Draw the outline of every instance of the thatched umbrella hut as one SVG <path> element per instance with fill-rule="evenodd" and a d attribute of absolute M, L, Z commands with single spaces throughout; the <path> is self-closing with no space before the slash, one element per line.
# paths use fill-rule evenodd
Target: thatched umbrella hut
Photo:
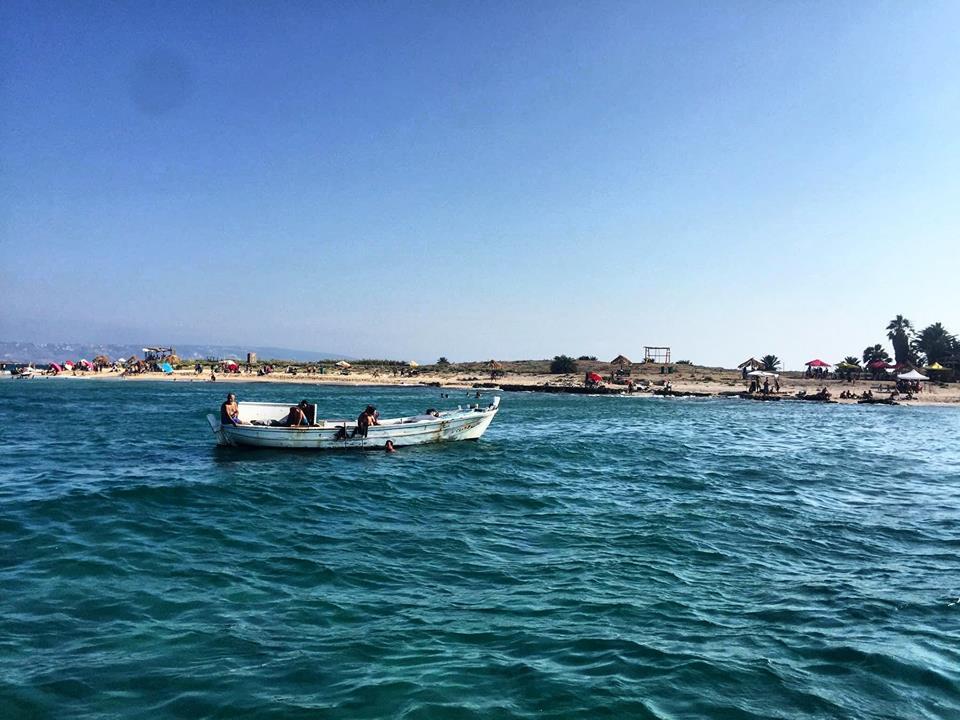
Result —
<path fill-rule="evenodd" d="M 619 367 L 615 374 L 618 377 L 622 377 L 631 375 L 632 371 L 627 367 L 632 366 L 632 362 L 625 356 L 621 354 L 609 362 L 612 365 L 618 365 Z M 614 378 L 611 375 L 611 380 Z"/>
<path fill-rule="evenodd" d="M 132 355 L 123 363 L 129 366 L 133 366 L 136 365 L 139 361 L 139 360 L 136 355 Z"/>
<path fill-rule="evenodd" d="M 93 361 L 93 365 L 98 368 L 106 368 L 110 366 L 111 362 L 108 356 L 103 354 L 101 354 L 94 357 Z"/>
<path fill-rule="evenodd" d="M 752 357 L 751 357 L 746 360 L 737 366 L 739 370 L 748 370 L 746 371 L 760 370 L 764 369 L 765 365 L 762 361 Z"/>
<path fill-rule="evenodd" d="M 336 362 L 335 366 L 342 369 L 346 369 L 352 367 L 351 364 L 343 360 Z"/>
<path fill-rule="evenodd" d="M 490 374 L 491 380 L 493 380 L 504 375 L 504 369 L 502 364 L 495 360 L 490 360 L 487 364 L 488 369 L 490 370 Z"/>

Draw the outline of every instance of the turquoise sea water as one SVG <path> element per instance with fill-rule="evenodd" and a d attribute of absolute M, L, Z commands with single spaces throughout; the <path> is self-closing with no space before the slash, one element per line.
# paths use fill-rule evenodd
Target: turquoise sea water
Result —
<path fill-rule="evenodd" d="M 319 399 L 322 415 L 354 414 L 371 401 L 388 417 L 471 400 L 456 393 L 443 402 L 437 389 L 316 388 L 256 385 L 87 382 L 66 380 L 0 381 L 0 718 L 959 718 L 960 709 L 960 496 L 960 412 L 950 409 L 510 394 L 483 441 L 379 453 L 301 453 L 216 449 L 204 417 L 230 388 L 249 400 Z"/>

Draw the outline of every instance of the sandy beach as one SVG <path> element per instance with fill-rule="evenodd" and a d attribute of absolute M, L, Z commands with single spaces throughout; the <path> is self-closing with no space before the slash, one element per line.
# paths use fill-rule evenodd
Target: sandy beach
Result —
<path fill-rule="evenodd" d="M 493 380 L 487 363 L 466 363 L 443 367 L 433 366 L 417 369 L 414 374 L 402 374 L 393 366 L 352 367 L 347 375 L 336 372 L 308 372 L 301 368 L 294 374 L 279 370 L 268 375 L 258 375 L 254 372 L 216 373 L 214 381 L 208 368 L 199 376 L 193 369 L 181 368 L 170 374 L 152 372 L 122 376 L 116 371 L 64 373 L 57 376 L 36 376 L 38 380 L 75 380 L 137 382 L 149 381 L 232 384 L 237 383 L 310 384 L 352 386 L 434 386 L 459 389 L 496 385 L 515 389 L 582 390 L 585 371 L 595 372 L 607 379 L 617 368 L 607 363 L 584 361 L 579 363 L 579 372 L 575 374 L 550 374 L 548 361 L 502 362 L 503 372 Z M 675 364 L 670 374 L 659 364 L 642 364 L 632 366 L 630 378 L 637 384 L 649 384 L 648 388 L 633 393 L 640 396 L 662 391 L 668 381 L 674 393 L 723 397 L 746 391 L 748 384 L 737 370 L 681 364 Z M 863 379 L 850 382 L 834 379 L 807 378 L 797 372 L 783 372 L 780 376 L 780 391 L 772 396 L 792 400 L 798 392 L 813 394 L 825 386 L 831 394 L 831 400 L 840 403 L 855 404 L 857 399 L 842 399 L 838 396 L 845 390 L 858 396 L 869 389 L 877 399 L 887 397 L 893 389 L 893 382 Z M 931 405 L 960 406 L 960 383 L 926 382 L 922 391 L 909 400 L 902 396 L 897 401 L 903 405 Z M 626 392 L 625 385 L 608 385 L 608 387 Z"/>

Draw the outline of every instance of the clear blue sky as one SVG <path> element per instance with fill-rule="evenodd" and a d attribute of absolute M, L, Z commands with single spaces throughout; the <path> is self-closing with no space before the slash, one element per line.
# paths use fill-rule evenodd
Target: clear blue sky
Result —
<path fill-rule="evenodd" d="M 675 357 L 728 366 L 751 354 L 776 353 L 792 368 L 817 355 L 832 362 L 883 338 L 886 321 L 899 311 L 921 325 L 938 320 L 960 332 L 957 234 L 960 227 L 960 2 L 525 3 L 240 3 L 7 2 L 0 4 L 0 338 L 12 340 L 250 343 L 423 360 L 546 357 L 560 353 L 640 356 L 643 344 L 671 344 Z"/>

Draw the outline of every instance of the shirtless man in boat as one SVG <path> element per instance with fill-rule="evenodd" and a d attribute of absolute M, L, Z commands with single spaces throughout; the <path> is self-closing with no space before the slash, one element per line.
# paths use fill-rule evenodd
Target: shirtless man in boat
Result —
<path fill-rule="evenodd" d="M 357 434 L 362 437 L 367 437 L 368 429 L 372 425 L 380 425 L 375 407 L 369 404 L 366 409 L 359 415 L 357 422 Z"/>
<path fill-rule="evenodd" d="M 285 423 L 288 427 L 310 426 L 310 422 L 306 414 L 308 404 L 306 400 L 303 400 L 296 406 L 291 407 Z"/>
<path fill-rule="evenodd" d="M 220 414 L 221 425 L 231 425 L 235 426 L 243 423 L 239 418 L 238 402 L 234 393 L 228 393 L 226 401 L 221 405 Z"/>

